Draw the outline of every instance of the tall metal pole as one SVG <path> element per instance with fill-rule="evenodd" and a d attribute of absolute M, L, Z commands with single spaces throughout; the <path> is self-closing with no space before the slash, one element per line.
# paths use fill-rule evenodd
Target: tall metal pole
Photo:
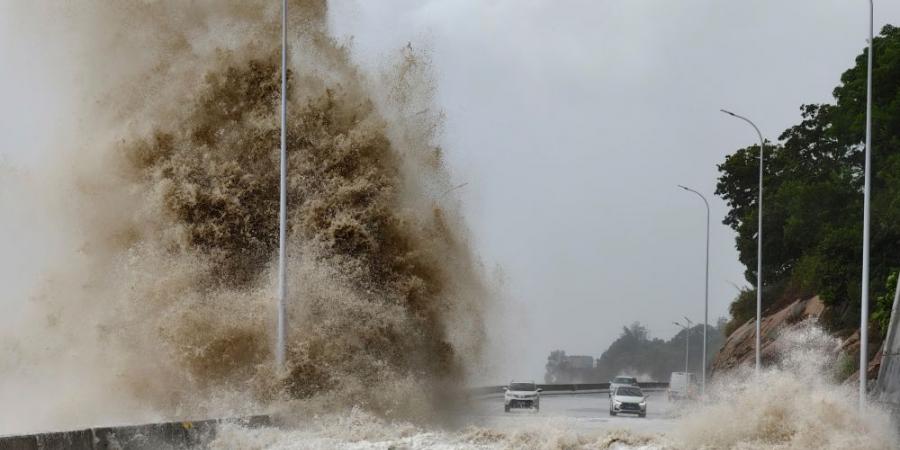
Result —
<path fill-rule="evenodd" d="M 863 259 L 862 263 L 861 298 L 860 343 L 859 388 L 859 406 L 861 410 L 866 404 L 867 367 L 869 300 L 870 218 L 871 162 L 871 124 L 872 90 L 873 46 L 874 34 L 874 1 L 870 0 L 867 82 L 867 88 L 865 152 L 864 212 L 863 225 Z"/>
<path fill-rule="evenodd" d="M 693 323 L 691 320 L 686 317 L 684 317 L 688 326 L 686 335 L 686 368 L 685 372 L 689 372 L 689 364 L 687 361 L 689 361 L 689 343 L 690 333 Z"/>
<path fill-rule="evenodd" d="M 706 236 L 705 290 L 704 307 L 704 318 L 703 339 L 702 354 L 701 391 L 701 395 L 705 394 L 706 367 L 707 363 L 707 339 L 708 317 L 708 302 L 709 268 L 709 252 L 710 230 L 710 208 L 707 199 L 699 192 L 685 186 L 680 185 L 678 186 L 687 191 L 692 192 L 701 198 L 705 204 L 707 213 Z"/>
<path fill-rule="evenodd" d="M 763 218 L 763 179 L 764 157 L 764 140 L 758 127 L 751 121 L 745 117 L 736 114 L 726 110 L 722 109 L 722 112 L 745 121 L 751 125 L 756 131 L 760 140 L 759 171 L 758 225 L 757 241 L 758 245 L 757 266 L 757 289 L 755 352 L 755 368 L 757 375 L 760 371 L 761 325 L 761 309 L 763 284 L 762 269 Z"/>
<path fill-rule="evenodd" d="M 281 112 L 280 157 L 280 190 L 279 225 L 279 255 L 278 278 L 277 328 L 276 361 L 276 368 L 279 372 L 284 369 L 285 355 L 285 338 L 286 320 L 285 313 L 286 279 L 285 263 L 286 249 L 286 241 L 287 163 L 286 142 L 287 70 L 287 0 L 282 0 L 282 30 L 281 81 Z"/>
<path fill-rule="evenodd" d="M 685 357 L 685 373 L 689 373 L 689 326 L 685 326 L 678 322 L 672 322 L 676 325 L 684 329 L 685 333 L 686 350 Z"/>

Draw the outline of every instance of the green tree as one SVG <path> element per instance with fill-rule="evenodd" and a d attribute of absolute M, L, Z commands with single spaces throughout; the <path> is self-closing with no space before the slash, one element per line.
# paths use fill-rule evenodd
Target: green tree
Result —
<path fill-rule="evenodd" d="M 545 376 L 545 382 L 549 384 L 558 383 L 567 381 L 568 373 L 571 369 L 568 364 L 565 351 L 559 350 L 554 350 L 548 357 L 548 361 L 545 367 L 546 371 Z"/>
<path fill-rule="evenodd" d="M 853 327 L 858 321 L 861 268 L 863 163 L 867 56 L 865 52 L 857 57 L 855 66 L 842 75 L 840 84 L 833 92 L 835 104 L 802 105 L 800 123 L 784 131 L 776 142 L 766 146 L 763 260 L 763 307 L 818 293 L 829 306 L 829 323 L 837 328 Z M 873 299 L 883 295 L 886 278 L 900 266 L 900 29 L 886 25 L 874 42 L 873 99 L 873 174 L 871 283 Z M 759 146 L 749 146 L 729 155 L 719 167 L 720 175 L 716 193 L 726 200 L 730 209 L 723 222 L 737 232 L 736 245 L 748 281 L 755 286 Z M 729 329 L 749 318 L 747 305 L 756 293 L 747 291 L 740 294 L 731 308 L 733 322 Z"/>

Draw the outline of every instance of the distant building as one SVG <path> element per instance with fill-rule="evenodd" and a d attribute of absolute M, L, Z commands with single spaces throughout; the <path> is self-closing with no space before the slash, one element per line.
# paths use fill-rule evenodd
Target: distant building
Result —
<path fill-rule="evenodd" d="M 570 356 L 565 356 L 565 360 L 569 367 L 573 369 L 592 369 L 594 366 L 594 359 L 592 356 L 572 355 Z"/>

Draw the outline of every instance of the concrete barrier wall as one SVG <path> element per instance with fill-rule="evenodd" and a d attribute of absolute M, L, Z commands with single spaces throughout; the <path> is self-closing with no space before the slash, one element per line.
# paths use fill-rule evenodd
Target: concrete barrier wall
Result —
<path fill-rule="evenodd" d="M 45 433 L 21 436 L 0 436 L 0 450 L 50 450 L 61 449 L 84 450 L 164 450 L 187 449 L 201 447 L 214 439 L 218 425 L 225 423 L 235 423 L 250 427 L 271 426 L 271 419 L 267 416 L 253 416 L 248 418 L 176 422 L 117 427 L 103 427 L 61 432 Z"/>
<path fill-rule="evenodd" d="M 900 282 L 899 280 L 895 290 L 894 301 L 887 334 L 885 340 L 879 373 L 875 388 L 873 393 L 877 400 L 887 405 L 900 415 L 900 335 L 900 312 L 898 312 L 898 303 L 900 303 Z"/>

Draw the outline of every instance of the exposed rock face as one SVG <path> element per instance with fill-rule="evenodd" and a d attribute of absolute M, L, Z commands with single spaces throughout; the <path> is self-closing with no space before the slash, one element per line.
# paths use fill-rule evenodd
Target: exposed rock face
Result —
<path fill-rule="evenodd" d="M 840 352 L 848 357 L 852 358 L 855 363 L 855 370 L 845 380 L 845 382 L 857 382 L 859 373 L 858 366 L 858 362 L 860 346 L 859 330 L 856 330 L 852 335 L 845 339 L 841 347 Z M 875 345 L 870 339 L 869 348 L 869 363 L 867 369 L 867 380 L 872 381 L 876 380 L 878 376 L 882 357 L 882 349 L 880 345 Z M 877 350 L 877 353 L 873 356 L 871 352 Z"/>
<path fill-rule="evenodd" d="M 782 329 L 791 325 L 807 319 L 820 317 L 825 308 L 824 304 L 818 296 L 803 300 L 797 300 L 782 309 L 763 317 L 761 325 L 761 360 L 764 365 L 775 357 L 775 351 L 777 336 Z M 711 373 L 730 370 L 744 364 L 754 364 L 755 352 L 755 320 L 751 319 L 745 323 L 728 336 L 722 348 L 717 354 L 711 366 Z"/>
<path fill-rule="evenodd" d="M 782 309 L 764 315 L 761 327 L 761 361 L 764 366 L 777 362 L 778 337 L 782 330 L 807 319 L 819 320 L 826 308 L 820 298 L 816 296 L 805 300 L 797 300 Z M 733 369 L 744 364 L 753 365 L 755 356 L 755 320 L 751 319 L 728 336 L 722 348 L 717 354 L 710 368 L 712 374 Z M 843 335 L 839 352 L 841 356 L 838 360 L 838 365 L 847 367 L 835 367 L 837 375 L 846 382 L 858 381 L 859 331 L 855 330 L 850 336 Z M 878 375 L 882 354 L 880 344 L 872 340 L 869 346 L 870 353 L 867 374 L 868 380 L 875 380 Z"/>

